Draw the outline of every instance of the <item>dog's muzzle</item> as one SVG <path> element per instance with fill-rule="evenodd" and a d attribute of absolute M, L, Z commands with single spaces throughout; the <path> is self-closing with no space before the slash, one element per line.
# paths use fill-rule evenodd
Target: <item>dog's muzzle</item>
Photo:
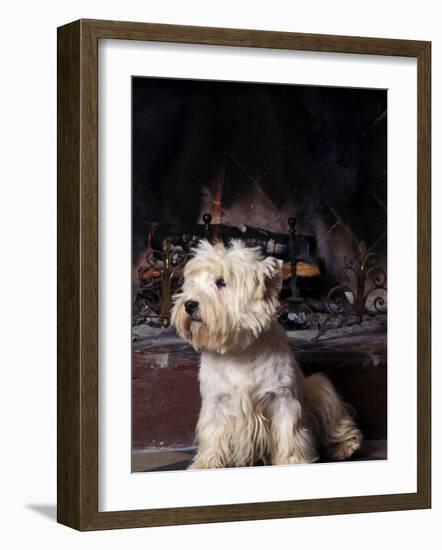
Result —
<path fill-rule="evenodd" d="M 189 316 L 192 316 L 198 310 L 199 304 L 197 301 L 192 300 L 188 300 L 184 303 L 184 307 L 186 312 Z"/>

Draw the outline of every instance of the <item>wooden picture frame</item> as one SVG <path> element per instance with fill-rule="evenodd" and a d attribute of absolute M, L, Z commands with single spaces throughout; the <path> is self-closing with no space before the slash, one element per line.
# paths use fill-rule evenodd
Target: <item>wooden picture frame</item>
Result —
<path fill-rule="evenodd" d="M 429 508 L 431 504 L 430 393 L 430 197 L 431 85 L 430 81 L 431 47 L 430 42 L 401 40 L 197 27 L 94 20 L 80 20 L 58 28 L 58 461 L 58 522 L 80 530 L 90 530 L 262 519 Z M 418 198 L 418 264 L 417 435 L 418 445 L 416 493 L 224 505 L 108 512 L 98 512 L 98 220 L 97 167 L 98 145 L 98 42 L 100 38 L 310 51 L 412 57 L 417 59 L 418 75 Z"/>

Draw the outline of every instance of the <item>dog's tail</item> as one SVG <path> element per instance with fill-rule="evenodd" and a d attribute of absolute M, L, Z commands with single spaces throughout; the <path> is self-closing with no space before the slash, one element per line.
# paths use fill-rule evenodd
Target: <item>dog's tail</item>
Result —
<path fill-rule="evenodd" d="M 342 401 L 332 384 L 324 374 L 315 374 L 305 378 L 304 399 L 312 428 L 318 439 L 318 443 L 331 458 L 341 460 L 349 457 L 360 447 L 362 440 L 362 435 L 353 418 L 353 413 L 350 407 Z"/>

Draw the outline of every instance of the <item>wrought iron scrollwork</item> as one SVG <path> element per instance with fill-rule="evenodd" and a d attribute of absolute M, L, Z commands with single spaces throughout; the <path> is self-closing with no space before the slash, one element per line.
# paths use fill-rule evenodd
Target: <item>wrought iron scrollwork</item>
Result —
<path fill-rule="evenodd" d="M 379 256 L 374 252 L 364 252 L 364 243 L 360 243 L 360 257 L 358 262 L 348 256 L 343 257 L 344 266 L 338 274 L 338 284 L 329 291 L 326 302 L 329 313 L 352 313 L 361 321 L 364 314 L 369 313 L 385 313 L 387 308 L 386 298 L 387 294 L 387 274 L 381 265 Z"/>
<path fill-rule="evenodd" d="M 184 245 L 180 247 L 172 247 L 170 240 L 166 238 L 162 244 L 162 250 L 148 249 L 145 255 L 145 264 L 138 269 L 139 286 L 134 302 L 134 312 L 136 321 L 141 322 L 151 319 L 159 319 L 162 326 L 166 329 L 170 323 L 170 315 L 172 304 L 172 297 L 182 284 L 182 272 L 185 264 L 189 258 L 190 252 L 186 247 L 186 241 L 183 236 Z"/>

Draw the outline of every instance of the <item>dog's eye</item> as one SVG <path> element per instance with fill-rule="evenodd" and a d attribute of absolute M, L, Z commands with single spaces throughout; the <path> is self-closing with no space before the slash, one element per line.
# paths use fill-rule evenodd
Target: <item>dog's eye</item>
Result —
<path fill-rule="evenodd" d="M 226 286 L 226 284 L 223 278 L 221 277 L 222 278 L 218 278 L 215 283 L 218 288 L 221 288 Z"/>

